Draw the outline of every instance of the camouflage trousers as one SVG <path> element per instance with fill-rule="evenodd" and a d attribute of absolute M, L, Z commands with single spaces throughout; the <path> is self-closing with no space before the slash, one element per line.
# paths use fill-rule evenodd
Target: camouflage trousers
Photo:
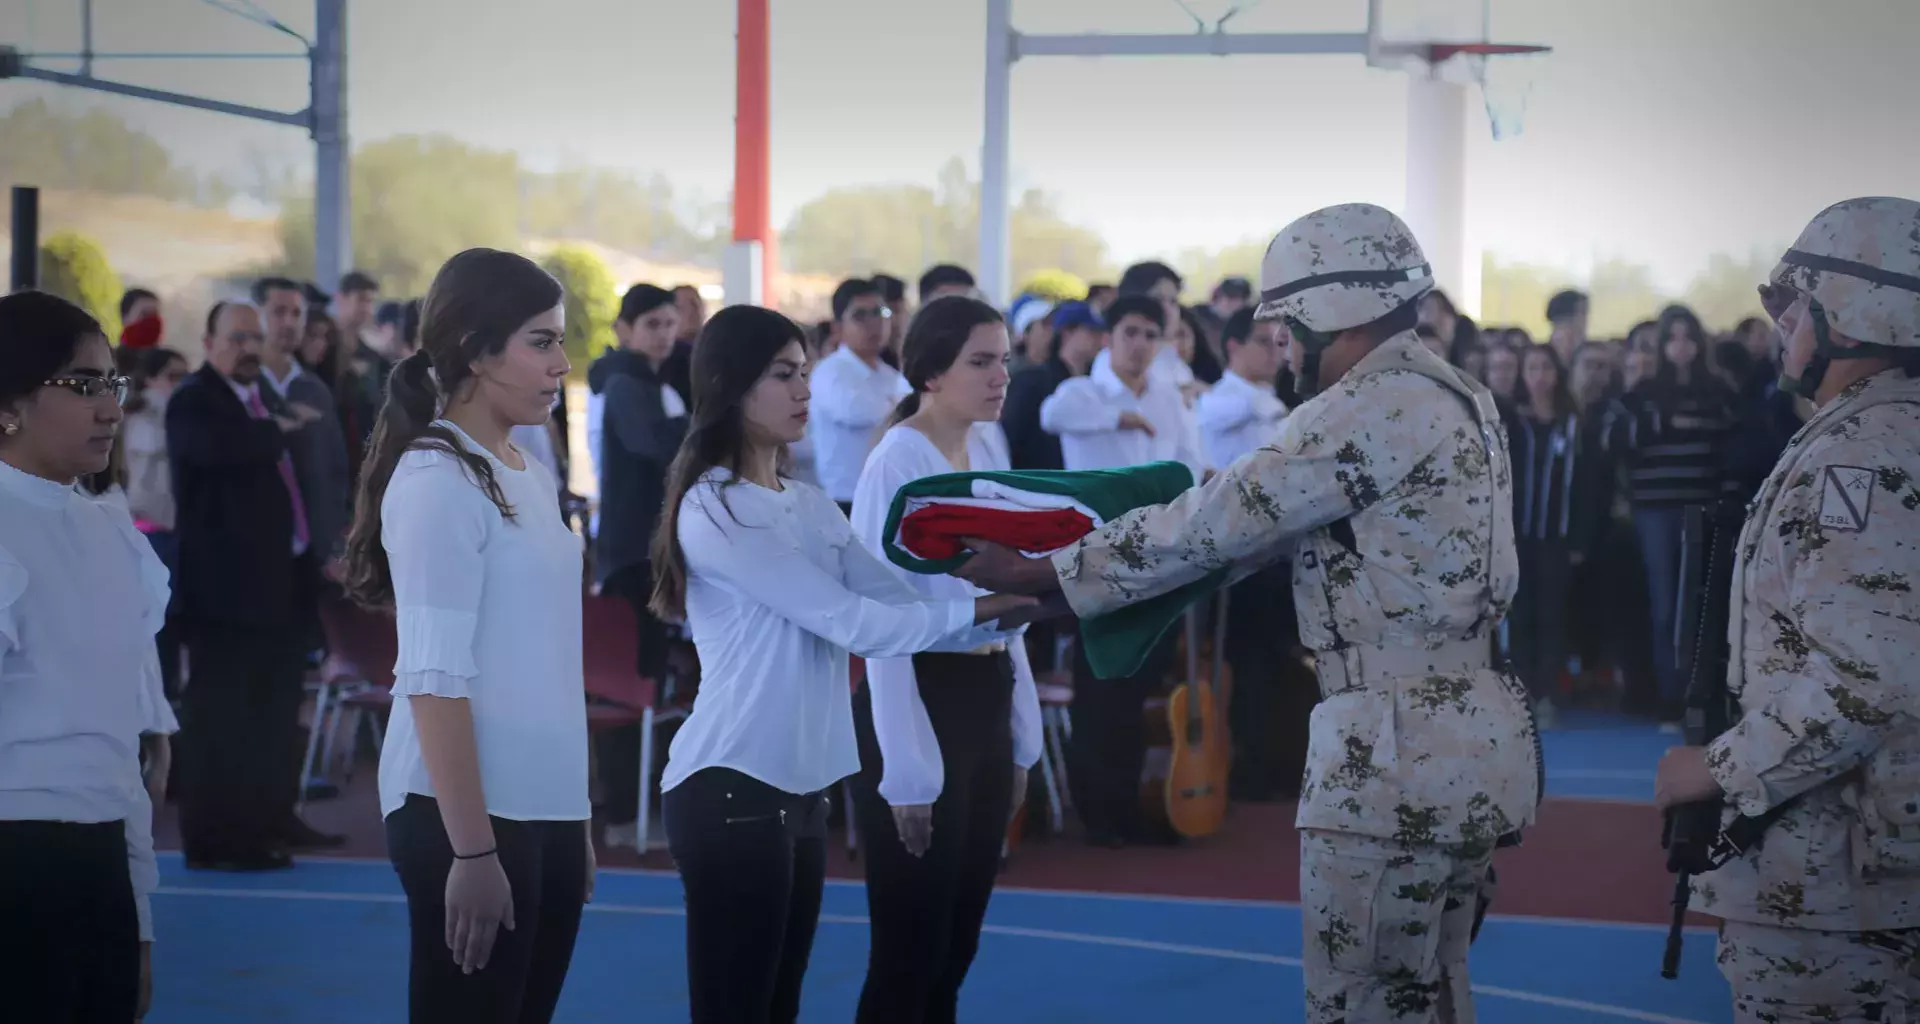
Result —
<path fill-rule="evenodd" d="M 1821 931 L 1728 921 L 1722 925 L 1715 959 L 1731 986 L 1736 1020 L 1742 1024 L 1801 1022 L 1877 1022 L 1881 1024 L 1920 1024 L 1920 985 L 1915 958 L 1863 943 L 1858 933 Z M 1915 932 L 1885 933 L 1916 942 Z"/>
<path fill-rule="evenodd" d="M 1492 846 L 1434 847 L 1318 830 L 1302 830 L 1301 879 L 1304 983 L 1309 1024 L 1372 1024 L 1378 1022 L 1469 1024 L 1475 1019 L 1466 965 L 1476 908 L 1491 863 Z"/>

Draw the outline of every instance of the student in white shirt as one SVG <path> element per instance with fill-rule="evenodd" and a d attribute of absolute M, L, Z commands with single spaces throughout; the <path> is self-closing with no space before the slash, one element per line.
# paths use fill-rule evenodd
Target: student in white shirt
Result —
<path fill-rule="evenodd" d="M 1089 376 L 1066 379 L 1041 406 L 1041 427 L 1060 437 L 1065 468 L 1075 470 L 1123 468 L 1163 460 L 1187 463 L 1198 482 L 1205 468 L 1193 415 L 1177 385 L 1150 371 L 1166 324 L 1164 305 L 1148 297 L 1129 295 L 1115 299 L 1108 309 L 1109 344 L 1105 360 L 1097 360 Z"/>
<path fill-rule="evenodd" d="M 1275 443 L 1287 409 L 1276 393 L 1275 382 L 1281 363 L 1281 348 L 1277 340 L 1279 322 L 1253 322 L 1251 315 L 1242 318 L 1235 314 L 1221 332 L 1228 365 L 1218 381 L 1195 401 L 1195 416 L 1205 454 L 1212 467 L 1224 468 L 1255 449 Z"/>
<path fill-rule="evenodd" d="M 410 1011 L 413 1022 L 463 1021 L 538 1024 L 552 1019 L 593 879 L 581 633 L 582 546 L 562 520 L 549 472 L 507 440 L 513 427 L 544 422 L 567 373 L 562 286 L 518 254 L 474 248 L 454 256 L 435 277 L 423 306 L 420 350 L 398 363 L 374 436 L 348 545 L 348 592 L 367 607 L 393 606 L 399 631 L 393 708 L 381 755 L 379 788 L 390 856 L 407 895 L 411 934 Z"/>
<path fill-rule="evenodd" d="M 1116 469 L 1169 459 L 1186 463 L 1198 483 L 1206 471 L 1192 411 L 1175 383 L 1150 371 L 1166 322 L 1167 304 L 1147 295 L 1125 294 L 1108 305 L 1109 359 L 1086 376 L 1065 380 L 1041 406 L 1042 428 L 1060 436 L 1066 470 Z M 1113 680 L 1098 680 L 1077 644 L 1074 659 L 1069 778 L 1089 844 L 1116 848 L 1127 843 L 1171 840 L 1171 835 L 1151 834 L 1141 819 L 1138 788 L 1146 750 L 1141 724 L 1144 703 L 1161 688 L 1174 651 L 1172 632 L 1134 676 Z"/>
<path fill-rule="evenodd" d="M 123 499 L 87 496 L 75 483 L 107 467 L 129 382 L 117 374 L 106 337 L 95 319 L 64 300 L 31 290 L 0 298 L 0 995 L 8 1021 L 131 1021 L 145 1013 L 150 991 L 151 893 L 157 883 L 151 836 L 151 807 L 139 764 L 141 734 L 176 730 L 162 691 L 154 643 L 169 597 L 166 570 L 133 523 Z"/>
<path fill-rule="evenodd" d="M 864 848 L 871 934 L 869 966 L 856 1020 L 870 1024 L 915 1024 L 953 1020 L 959 991 L 976 951 L 1010 816 L 1025 796 L 1027 770 L 1038 760 L 1041 747 L 1040 709 L 1023 637 L 970 648 L 946 642 L 907 658 L 868 660 L 866 684 L 854 700 L 862 769 L 854 784 L 854 816 Z M 1011 461 L 998 421 L 1009 378 L 1009 333 L 1000 314 L 981 300 L 958 296 L 936 299 L 917 313 L 902 345 L 902 369 L 915 392 L 902 401 L 863 469 L 854 499 L 853 528 L 866 548 L 883 561 L 887 515 L 898 488 L 922 477 L 957 471 L 1009 470 Z M 955 577 L 918 575 L 894 569 L 901 581 L 928 599 L 973 598 L 986 593 Z"/>
<path fill-rule="evenodd" d="M 886 418 L 911 389 L 900 372 L 882 361 L 891 315 L 880 289 L 869 280 L 856 279 L 843 282 L 833 294 L 832 307 L 840 345 L 818 363 L 811 380 L 812 439 L 816 473 L 821 487 L 844 511 L 850 509 L 859 474 Z"/>
<path fill-rule="evenodd" d="M 821 490 L 777 475 L 781 450 L 802 435 L 808 419 L 807 361 L 801 328 L 777 312 L 736 305 L 711 318 L 693 352 L 690 431 L 669 472 L 667 498 L 654 547 L 655 612 L 687 623 L 698 651 L 703 676 L 692 711 L 672 742 L 661 785 L 669 848 L 683 881 L 687 914 L 687 965 L 693 1024 L 784 1024 L 795 1020 L 824 884 L 827 795 L 833 786 L 859 769 L 849 678 L 849 652 L 867 658 L 906 657 L 958 635 L 967 648 L 1006 637 L 980 623 L 1016 626 L 1013 614 L 1036 606 L 1004 596 L 927 598 L 907 587 L 860 545 L 845 517 Z"/>

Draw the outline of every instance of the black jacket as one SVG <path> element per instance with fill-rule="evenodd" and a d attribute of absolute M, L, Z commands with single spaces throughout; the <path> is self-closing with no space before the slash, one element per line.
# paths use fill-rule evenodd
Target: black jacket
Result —
<path fill-rule="evenodd" d="M 663 382 L 641 354 L 618 349 L 600 358 L 589 368 L 589 389 L 604 396 L 601 440 L 599 529 L 595 541 L 595 579 L 602 583 L 619 570 L 647 562 L 653 533 L 664 501 L 666 471 L 684 438 L 688 421 L 685 415 L 668 417 L 663 401 Z"/>
<path fill-rule="evenodd" d="M 293 507 L 278 465 L 287 448 L 285 437 L 273 419 L 254 420 L 225 378 L 210 366 L 204 366 L 178 386 L 166 405 L 167 444 L 177 507 L 176 530 L 178 553 L 172 581 L 172 614 L 190 621 L 255 625 L 296 624 L 311 584 L 311 560 L 293 555 Z M 279 406 L 279 397 L 262 381 L 260 388 L 263 403 L 271 410 Z"/>
<path fill-rule="evenodd" d="M 1073 373 L 1057 355 L 1043 363 L 1023 369 L 1010 378 L 1000 420 L 1008 442 L 1011 465 L 1014 470 L 1048 469 L 1052 470 L 1065 469 L 1059 438 L 1043 429 L 1040 420 L 1040 405 Z"/>

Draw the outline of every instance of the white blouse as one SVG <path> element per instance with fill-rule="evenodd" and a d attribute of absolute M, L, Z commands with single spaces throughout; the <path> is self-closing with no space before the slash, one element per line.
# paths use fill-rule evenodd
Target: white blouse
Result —
<path fill-rule="evenodd" d="M 692 711 L 672 742 L 661 788 L 668 791 L 699 770 L 716 766 L 733 769 L 790 794 L 822 791 L 860 769 L 851 706 L 848 652 L 870 659 L 909 656 L 959 633 L 966 649 L 1004 636 L 986 627 L 973 627 L 974 601 L 969 598 L 930 600 L 908 588 L 857 541 L 847 519 L 821 489 L 786 479 L 778 492 L 746 482 L 719 468 L 708 470 L 680 502 L 677 532 L 687 566 L 686 620 L 698 652 L 702 678 Z"/>
<path fill-rule="evenodd" d="M 168 573 L 118 497 L 98 498 L 0 463 L 0 819 L 93 823 L 123 821 L 141 940 L 153 938 L 149 898 L 158 881 L 151 839 L 152 812 L 138 762 L 141 733 L 175 733 L 178 726 L 163 694 L 154 637 L 163 624 L 169 599 Z"/>
<path fill-rule="evenodd" d="M 866 666 L 875 730 L 884 766 L 879 792 L 889 804 L 901 806 L 931 804 L 939 797 L 945 780 L 939 744 L 919 691 L 911 657 L 873 659 Z M 930 439 L 915 428 L 902 424 L 887 430 L 868 457 L 855 492 L 851 521 L 862 544 L 923 599 L 973 599 L 989 593 L 955 576 L 914 574 L 885 562 L 885 526 L 894 496 L 902 486 L 920 478 L 956 471 Z M 1015 636 L 1007 645 L 1015 674 L 1011 719 L 1015 762 L 1026 769 L 1039 760 L 1042 739 L 1039 701 L 1024 639 Z M 1011 469 L 1006 440 L 998 423 L 977 423 L 966 440 L 970 471 L 1005 471 Z M 929 650 L 971 650 L 943 643 Z"/>
<path fill-rule="evenodd" d="M 398 633 L 395 697 L 427 695 L 470 700 L 481 779 L 489 814 L 514 821 L 589 819 L 587 730 L 582 653 L 583 546 L 560 518 L 554 480 L 538 462 L 522 453 L 525 469 L 514 471 L 446 420 L 441 421 L 469 450 L 488 459 L 514 518 L 506 520 L 459 460 L 441 451 L 415 449 L 402 456 L 382 501 L 382 539 L 392 570 Z M 395 700 L 378 767 L 382 815 L 391 814 L 412 794 L 434 796 L 408 699 Z"/>

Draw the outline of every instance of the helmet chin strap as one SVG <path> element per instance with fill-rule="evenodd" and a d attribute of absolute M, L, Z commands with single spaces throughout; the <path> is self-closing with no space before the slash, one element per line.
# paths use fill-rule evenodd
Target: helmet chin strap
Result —
<path fill-rule="evenodd" d="M 1319 394 L 1322 389 L 1319 377 L 1321 358 L 1325 350 L 1330 347 L 1334 339 L 1332 334 L 1313 331 L 1297 321 L 1288 320 L 1288 325 L 1295 344 L 1302 346 L 1303 356 L 1301 369 L 1295 382 L 1295 392 L 1305 399 Z"/>
<path fill-rule="evenodd" d="M 1808 308 L 1816 343 L 1814 352 L 1807 365 L 1799 375 L 1790 374 L 1783 368 L 1778 380 L 1778 386 L 1783 391 L 1813 401 L 1834 359 L 1853 357 L 1853 353 L 1833 345 L 1829 326 L 1823 307 L 1817 302 L 1810 302 Z"/>

